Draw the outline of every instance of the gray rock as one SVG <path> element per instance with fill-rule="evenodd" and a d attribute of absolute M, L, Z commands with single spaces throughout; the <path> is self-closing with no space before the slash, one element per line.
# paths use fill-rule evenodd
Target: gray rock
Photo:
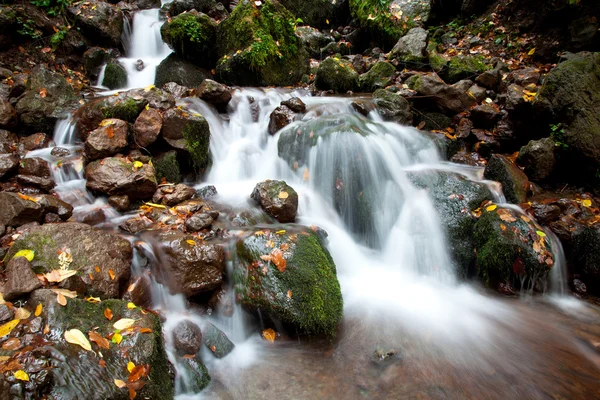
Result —
<path fill-rule="evenodd" d="M 38 188 L 45 192 L 48 192 L 53 189 L 56 185 L 52 179 L 34 176 L 28 175 L 16 175 L 17 182 L 23 186 L 30 186 Z"/>
<path fill-rule="evenodd" d="M 207 322 L 203 328 L 203 342 L 206 346 L 213 354 L 216 358 L 222 358 L 229 354 L 236 347 L 231 340 L 227 337 L 225 333 L 209 322 Z"/>
<path fill-rule="evenodd" d="M 33 157 L 29 158 L 25 158 L 20 162 L 19 167 L 19 174 L 24 175 L 32 175 L 44 178 L 50 178 L 51 174 L 50 168 L 47 161 L 41 158 L 37 157 Z"/>
<path fill-rule="evenodd" d="M 5 304 L 1 304 L 3 305 L 0 305 L 0 323 L 6 322 L 13 319 L 14 315 L 14 311 Z"/>
<path fill-rule="evenodd" d="M 459 113 L 466 110 L 475 103 L 475 99 L 468 95 L 466 91 L 470 86 L 464 89 L 459 85 L 448 85 L 440 78 L 435 74 L 430 74 L 426 75 L 416 75 L 410 78 L 407 83 L 411 89 L 415 90 L 420 95 L 427 96 L 434 105 L 444 112 Z"/>
<path fill-rule="evenodd" d="M 298 196 L 295 190 L 283 181 L 273 181 L 267 180 L 256 185 L 251 196 L 265 212 L 282 223 L 292 222 L 295 220 L 298 206 Z"/>
<path fill-rule="evenodd" d="M 556 163 L 556 147 L 554 141 L 550 138 L 543 138 L 545 139 L 531 141 L 520 149 L 517 159 L 517 163 L 524 167 L 524 171 L 531 180 L 536 181 L 541 181 L 546 180 L 552 176 Z"/>
<path fill-rule="evenodd" d="M 75 21 L 75 25 L 79 27 L 86 37 L 93 38 L 94 42 L 107 47 L 119 47 L 121 44 L 121 37 L 123 30 L 123 26 L 124 16 L 122 11 L 115 5 L 103 2 L 97 2 L 93 8 L 81 3 L 75 3 L 69 10 Z"/>
<path fill-rule="evenodd" d="M 4 99 L 0 99 L 0 129 L 10 129 L 16 127 L 18 120 L 17 113 L 15 109 L 11 104 L 11 103 Z"/>
<path fill-rule="evenodd" d="M 232 97 L 231 92 L 231 88 L 209 79 L 205 79 L 197 90 L 197 95 L 202 99 L 218 107 L 226 107 Z"/>
<path fill-rule="evenodd" d="M 19 164 L 19 158 L 17 155 L 9 154 L 0 154 L 0 178 L 10 174 L 16 171 Z"/>
<path fill-rule="evenodd" d="M 403 96 L 384 89 L 378 89 L 373 95 L 374 102 L 379 113 L 385 120 L 393 121 L 402 124 L 408 125 L 412 124 L 413 116 L 409 103 Z"/>
<path fill-rule="evenodd" d="M 200 328 L 190 320 L 185 320 L 177 324 L 177 325 L 173 331 L 173 340 L 175 349 L 180 356 L 189 355 L 195 355 L 200 350 L 202 343 L 202 333 Z"/>
<path fill-rule="evenodd" d="M 21 198 L 18 194 L 5 192 L 0 192 L 0 224 L 7 226 L 17 226 L 32 222 L 39 222 L 43 215 L 44 211 L 42 206 L 36 202 L 28 199 Z"/>
<path fill-rule="evenodd" d="M 115 196 L 110 196 L 108 199 L 108 203 L 119 212 L 123 212 L 128 210 L 130 206 L 130 201 L 128 196 L 124 195 L 113 195 Z"/>
<path fill-rule="evenodd" d="M 292 97 L 291 99 L 285 100 L 281 102 L 281 105 L 287 107 L 294 112 L 299 113 L 305 113 L 306 111 L 306 105 L 300 98 L 296 97 Z"/>
<path fill-rule="evenodd" d="M 207 213 L 197 213 L 188 218 L 185 223 L 186 231 L 191 232 L 196 232 L 201 231 L 210 227 L 214 221 L 213 217 Z"/>
<path fill-rule="evenodd" d="M 173 53 L 163 60 L 158 66 L 156 70 L 156 75 L 154 83 L 156 87 L 162 87 L 168 83 L 173 82 L 186 87 L 194 87 L 200 85 L 203 81 L 211 76 L 210 72 L 180 58 L 180 57 Z"/>
<path fill-rule="evenodd" d="M 407 64 L 423 62 L 427 56 L 426 52 L 428 35 L 428 31 L 422 28 L 418 27 L 412 29 L 398 41 L 392 50 L 390 56 L 397 59 L 401 62 Z"/>
<path fill-rule="evenodd" d="M 525 202 L 527 199 L 527 194 L 529 183 L 528 178 L 513 162 L 503 155 L 494 154 L 489 160 L 484 172 L 484 178 L 501 182 L 503 191 L 507 201 L 511 203 L 518 204 Z"/>

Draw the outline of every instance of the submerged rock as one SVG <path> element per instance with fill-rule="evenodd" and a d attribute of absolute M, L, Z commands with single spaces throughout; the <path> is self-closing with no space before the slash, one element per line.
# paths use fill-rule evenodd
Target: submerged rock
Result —
<path fill-rule="evenodd" d="M 313 335 L 322 334 L 333 337 L 342 316 L 343 303 L 334 263 L 328 251 L 315 232 L 308 228 L 298 226 L 285 228 L 285 233 L 266 232 L 257 230 L 237 242 L 237 256 L 234 275 L 235 290 L 239 300 L 247 309 L 292 325 L 298 333 L 304 333 Z"/>
<path fill-rule="evenodd" d="M 96 191 L 110 196 L 115 195 L 126 195 L 131 199 L 146 199 L 151 197 L 155 193 L 157 186 L 154 167 L 151 163 L 144 164 L 139 162 L 131 162 L 124 158 L 111 157 L 89 163 L 85 169 L 85 175 L 87 179 L 86 186 L 89 190 Z"/>
<path fill-rule="evenodd" d="M 282 223 L 294 222 L 296 216 L 298 205 L 298 196 L 295 190 L 283 181 L 275 181 L 267 180 L 256 185 L 251 196 L 260 206 L 265 212 L 277 220 Z"/>

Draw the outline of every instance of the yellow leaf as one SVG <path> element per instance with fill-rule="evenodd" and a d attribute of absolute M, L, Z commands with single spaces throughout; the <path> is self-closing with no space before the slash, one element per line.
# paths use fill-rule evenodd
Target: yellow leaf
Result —
<path fill-rule="evenodd" d="M 487 207 L 486 206 L 486 211 L 492 211 L 496 210 L 497 206 L 498 205 L 493 204 L 491 205 Z"/>
<path fill-rule="evenodd" d="M 327 18 L 326 20 L 326 24 L 329 24 L 329 20 Z"/>
<path fill-rule="evenodd" d="M 582 205 L 585 207 L 591 207 L 592 203 L 592 201 L 588 199 L 586 199 L 582 201 Z"/>
<path fill-rule="evenodd" d="M 31 312 L 24 308 L 19 308 L 15 311 L 14 318 L 20 320 L 24 320 L 29 318 L 31 314 Z"/>
<path fill-rule="evenodd" d="M 538 230 L 535 232 L 539 235 L 538 236 L 542 237 L 546 237 L 546 234 L 542 231 Z"/>
<path fill-rule="evenodd" d="M 67 301 L 64 295 L 60 293 L 58 294 L 57 295 L 57 302 L 62 306 L 66 306 L 67 302 Z"/>
<path fill-rule="evenodd" d="M 26 372 L 22 370 L 17 370 L 19 371 L 14 372 L 14 377 L 19 380 L 25 381 L 29 381 L 29 377 L 27 373 Z"/>
<path fill-rule="evenodd" d="M 133 164 L 134 168 L 139 169 L 143 167 L 143 163 L 139 161 L 135 161 Z"/>
<path fill-rule="evenodd" d="M 135 364 L 133 362 L 129 361 L 127 365 L 127 369 L 131 374 L 131 371 L 135 368 Z"/>
<path fill-rule="evenodd" d="M 115 332 L 113 335 L 112 340 L 113 343 L 120 344 L 122 340 L 122 336 L 119 332 Z"/>
<path fill-rule="evenodd" d="M 278 194 L 278 198 L 282 199 L 286 199 L 290 196 L 289 195 L 286 191 L 283 191 Z"/>
<path fill-rule="evenodd" d="M 90 297 L 85 298 L 85 300 L 91 303 L 97 303 L 101 302 L 101 299 L 98 297 L 94 297 L 90 296 Z"/>
<path fill-rule="evenodd" d="M 253 234 L 256 236 L 260 236 L 265 235 L 265 232 L 263 231 L 257 231 Z"/>
<path fill-rule="evenodd" d="M 186 240 L 186 244 L 187 243 L 191 246 L 196 246 L 196 242 L 194 240 L 188 239 L 190 240 Z"/>
<path fill-rule="evenodd" d="M 153 84 L 150 85 L 144 88 L 145 92 L 148 92 L 154 88 L 155 88 L 155 85 Z"/>
<path fill-rule="evenodd" d="M 34 314 L 36 317 L 40 316 L 43 308 L 43 306 L 41 302 L 36 308 Z"/>
<path fill-rule="evenodd" d="M 531 56 L 535 53 L 536 49 L 537 48 L 533 48 L 528 52 L 528 56 Z"/>
<path fill-rule="evenodd" d="M 149 110 L 149 105 L 148 103 L 145 107 L 146 110 Z"/>
<path fill-rule="evenodd" d="M 143 204 L 145 204 L 145 205 L 156 208 L 166 209 L 166 206 L 158 204 L 147 202 Z"/>
<path fill-rule="evenodd" d="M 132 302 L 128 302 L 127 307 L 129 309 L 135 309 L 137 306 Z"/>
<path fill-rule="evenodd" d="M 116 380 L 115 378 L 114 383 L 118 388 L 123 388 L 127 386 L 125 382 L 121 380 L 117 379 Z"/>
<path fill-rule="evenodd" d="M 84 349 L 88 351 L 92 351 L 91 345 L 88 340 L 85 336 L 80 330 L 76 329 L 72 329 L 64 332 L 64 337 L 67 342 L 81 346 Z"/>
<path fill-rule="evenodd" d="M 279 230 L 275 232 L 275 233 L 279 235 L 287 233 L 286 232 L 286 230 Z"/>
<path fill-rule="evenodd" d="M 32 250 L 19 250 L 14 256 L 14 258 L 19 257 L 24 257 L 29 261 L 31 262 L 34 258 L 35 252 Z"/>
<path fill-rule="evenodd" d="M 115 322 L 114 325 L 113 325 L 115 329 L 122 330 L 130 327 L 135 323 L 135 319 L 123 318 Z"/>
<path fill-rule="evenodd" d="M 116 120 L 114 119 L 105 119 L 98 125 L 101 127 L 105 127 L 114 124 Z"/>
<path fill-rule="evenodd" d="M 269 328 L 270 329 L 263 330 L 262 333 L 263 338 L 271 342 L 274 342 L 276 337 L 276 333 L 273 329 Z"/>
<path fill-rule="evenodd" d="M 6 336 L 7 335 L 18 325 L 20 321 L 17 319 L 13 319 L 13 320 L 2 325 L 0 325 L 0 337 Z"/>
<path fill-rule="evenodd" d="M 51 289 L 51 291 L 57 294 L 61 294 L 66 297 L 69 298 L 76 298 L 78 294 L 77 293 L 77 292 L 65 289 Z"/>

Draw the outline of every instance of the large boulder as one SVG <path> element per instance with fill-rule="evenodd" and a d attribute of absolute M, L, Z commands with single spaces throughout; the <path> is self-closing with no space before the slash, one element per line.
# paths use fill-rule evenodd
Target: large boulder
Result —
<path fill-rule="evenodd" d="M 406 99 L 399 94 L 383 89 L 378 89 L 373 95 L 374 103 L 376 104 L 378 113 L 382 116 L 384 120 L 393 121 L 401 124 L 410 125 L 413 119 L 413 116 L 410 105 Z"/>
<path fill-rule="evenodd" d="M 191 12 L 186 12 L 175 17 L 164 23 L 161 29 L 161 34 L 163 39 L 174 51 L 180 58 L 192 62 L 197 65 L 204 68 L 212 68 L 216 60 L 215 44 L 216 36 L 216 24 L 209 16 L 201 13 Z"/>
<path fill-rule="evenodd" d="M 523 289 L 533 288 L 539 281 L 543 282 L 555 263 L 551 243 L 541 227 L 529 218 L 509 208 L 500 207 L 494 204 L 483 208 L 482 213 L 474 228 L 474 240 L 476 252 L 476 262 L 479 274 L 485 284 L 495 289 L 500 284 L 507 282 L 513 286 L 523 285 Z"/>
<path fill-rule="evenodd" d="M 16 105 L 16 109 L 22 125 L 29 131 L 45 132 L 49 133 L 53 131 L 56 121 L 63 116 L 64 113 L 76 107 L 78 103 L 78 99 L 73 89 L 62 75 L 51 71 L 42 66 L 39 66 L 34 69 L 27 82 L 27 89 L 25 93 L 19 100 Z"/>
<path fill-rule="evenodd" d="M 167 57 L 157 66 L 154 85 L 158 87 L 163 87 L 166 83 L 173 82 L 186 87 L 192 87 L 200 85 L 204 79 L 211 77 L 210 72 L 190 62 L 184 60 L 176 54 L 172 53 Z"/>
<path fill-rule="evenodd" d="M 358 84 L 358 74 L 355 70 L 351 62 L 337 57 L 329 57 L 320 64 L 316 74 L 315 85 L 318 89 L 325 90 L 331 90 L 336 93 L 344 93 L 355 90 Z"/>
<path fill-rule="evenodd" d="M 85 143 L 85 152 L 88 159 L 93 160 L 106 157 L 111 156 L 124 150 L 128 145 L 129 127 L 127 122 L 117 119 L 106 119 L 101 122 L 100 127 L 89 133 Z"/>
<path fill-rule="evenodd" d="M 340 26 L 345 26 L 348 21 L 350 16 L 348 0 L 338 0 L 334 1 L 328 0 L 306 0 L 302 1 L 290 0 L 280 0 L 281 4 L 286 7 L 289 11 L 308 25 L 319 28 L 328 28 Z"/>
<path fill-rule="evenodd" d="M 0 224 L 6 226 L 17 226 L 32 222 L 40 222 L 47 213 L 51 213 L 59 215 L 61 219 L 65 220 L 71 217 L 73 207 L 67 203 L 51 195 L 41 195 L 29 196 L 18 193 L 0 192 Z"/>
<path fill-rule="evenodd" d="M 335 42 L 334 37 L 329 34 L 322 32 L 315 28 L 308 26 L 302 26 L 296 28 L 296 33 L 300 38 L 310 56 L 310 57 L 318 59 L 322 57 L 323 54 L 322 49 L 331 43 Z"/>
<path fill-rule="evenodd" d="M 543 181 L 548 179 L 552 176 L 556 163 L 556 143 L 550 138 L 546 138 L 539 140 L 532 140 L 525 146 L 520 149 L 517 159 L 517 163 L 524 167 L 524 171 L 531 180 L 536 181 Z"/>
<path fill-rule="evenodd" d="M 274 110 L 271 114 L 269 120 L 268 131 L 270 135 L 274 135 L 280 130 L 294 121 L 295 115 L 293 111 L 288 107 L 284 105 L 281 105 Z"/>
<path fill-rule="evenodd" d="M 117 298 L 125 289 L 130 276 L 130 269 L 132 258 L 132 250 L 129 241 L 115 234 L 95 229 L 86 224 L 76 223 L 62 223 L 60 224 L 47 224 L 30 228 L 20 237 L 13 244 L 6 256 L 6 260 L 11 260 L 19 250 L 34 250 L 34 257 L 31 262 L 33 270 L 37 273 L 44 273 L 63 268 L 80 271 L 78 275 L 87 286 L 87 294 L 104 298 Z M 65 263 L 61 254 L 65 252 L 69 256 L 72 261 Z"/>
<path fill-rule="evenodd" d="M 162 271 L 157 278 L 160 282 L 164 284 L 174 293 L 181 293 L 188 297 L 192 297 L 215 290 L 223 283 L 223 274 L 225 266 L 225 252 L 222 246 L 195 241 L 193 236 L 174 231 L 160 234 L 159 239 L 160 258 Z"/>
<path fill-rule="evenodd" d="M 120 47 L 124 23 L 124 15 L 120 8 L 107 2 L 97 1 L 89 2 L 77 3 L 69 9 L 75 21 L 76 26 L 80 28 L 84 35 L 91 39 L 96 43 L 108 47 Z"/>
<path fill-rule="evenodd" d="M 409 88 L 415 90 L 420 96 L 425 96 L 438 108 L 443 112 L 458 113 L 465 111 L 476 102 L 461 85 L 448 85 L 435 73 L 424 75 L 415 75 L 407 81 Z"/>
<path fill-rule="evenodd" d="M 217 43 L 218 54 L 220 58 L 217 65 L 217 76 L 222 83 L 246 86 L 263 86 L 276 85 L 281 86 L 297 84 L 309 69 L 308 56 L 299 37 L 295 35 L 296 20 L 292 14 L 276 0 L 266 0 L 262 2 L 251 1 L 238 3 L 231 15 L 218 26 Z"/>
<path fill-rule="evenodd" d="M 395 59 L 404 65 L 412 66 L 413 65 L 420 67 L 427 57 L 427 53 L 426 49 L 427 47 L 428 31 L 422 28 L 418 27 L 410 30 L 407 34 L 400 38 L 390 53 L 390 57 Z"/>
<path fill-rule="evenodd" d="M 207 102 L 212 104 L 221 109 L 224 109 L 232 98 L 231 88 L 210 79 L 205 79 L 200 86 L 196 91 L 197 96 Z"/>
<path fill-rule="evenodd" d="M 153 108 L 149 108 L 144 110 L 143 110 L 136 120 L 133 126 L 133 138 L 135 145 L 144 148 L 155 142 L 159 135 L 162 127 L 162 114 L 157 110 Z"/>
<path fill-rule="evenodd" d="M 464 56 L 457 56 L 450 59 L 447 72 L 445 76 L 446 80 L 450 83 L 455 83 L 464 79 L 474 79 L 480 74 L 492 68 L 492 67 L 483 56 L 468 55 Z"/>
<path fill-rule="evenodd" d="M 85 175 L 87 179 L 86 187 L 90 190 L 102 193 L 109 196 L 116 195 L 126 195 L 131 199 L 146 199 L 152 197 L 156 190 L 157 184 L 154 167 L 151 163 L 132 162 L 125 158 L 111 157 L 89 163 L 85 169 Z"/>
<path fill-rule="evenodd" d="M 337 327 L 342 317 L 343 303 L 339 284 L 336 275 L 336 269 L 330 254 L 315 232 L 308 228 L 300 226 L 288 227 L 282 232 L 255 230 L 237 242 L 237 253 L 234 276 L 234 287 L 239 300 L 243 306 L 250 310 L 291 325 L 300 333 L 315 334 L 324 334 L 331 337 L 335 335 Z"/>
<path fill-rule="evenodd" d="M 504 194 L 508 202 L 518 204 L 525 202 L 527 199 L 527 194 L 529 186 L 529 181 L 527 176 L 509 159 L 505 156 L 498 154 L 494 154 L 489 160 L 484 172 L 484 178 L 494 180 L 501 183 Z"/>
<path fill-rule="evenodd" d="M 198 172 L 208 167 L 211 161 L 210 152 L 210 128 L 207 121 L 202 115 L 194 113 L 192 114 L 181 109 L 176 108 L 169 110 L 163 114 L 163 122 L 161 135 L 168 144 L 177 150 L 186 152 L 191 159 L 194 167 Z"/>
<path fill-rule="evenodd" d="M 108 63 L 105 68 L 103 78 L 100 84 L 112 90 L 119 89 L 126 87 L 128 81 L 127 72 L 123 66 L 117 62 L 113 61 Z"/>
<path fill-rule="evenodd" d="M 600 166 L 600 53 L 580 53 L 569 55 L 568 59 L 562 62 L 547 75 L 537 97 L 536 105 L 546 108 L 550 111 L 552 120 L 560 123 L 564 131 L 561 139 L 578 162 L 584 161 L 584 165 L 590 169 L 590 173 L 595 174 Z M 582 172 L 581 165 L 577 167 L 578 173 Z"/>
<path fill-rule="evenodd" d="M 265 212 L 277 220 L 282 223 L 294 222 L 296 216 L 298 205 L 298 195 L 296 191 L 284 181 L 279 181 L 267 180 L 256 185 L 251 196 L 260 206 Z"/>
<path fill-rule="evenodd" d="M 360 75 L 358 85 L 361 91 L 368 92 L 372 92 L 378 89 L 384 89 L 393 82 L 394 75 L 396 72 L 396 68 L 390 63 L 383 61 L 379 61 L 365 73 Z"/>

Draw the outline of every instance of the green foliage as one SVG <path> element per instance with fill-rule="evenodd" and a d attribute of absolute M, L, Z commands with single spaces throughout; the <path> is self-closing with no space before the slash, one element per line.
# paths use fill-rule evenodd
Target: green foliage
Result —
<path fill-rule="evenodd" d="M 550 136 L 553 140 L 555 142 L 555 146 L 560 150 L 566 150 L 570 147 L 565 143 L 565 131 L 561 123 L 556 124 L 550 124 Z"/>
<path fill-rule="evenodd" d="M 69 26 L 61 26 L 50 38 L 50 44 L 53 49 L 56 50 L 56 49 L 64 39 L 66 36 L 71 27 Z"/>
<path fill-rule="evenodd" d="M 28 19 L 24 21 L 21 17 L 17 17 L 17 23 L 22 27 L 16 31 L 19 34 L 28 37 L 32 39 L 39 39 L 42 37 L 42 33 L 36 29 L 32 20 Z"/>
<path fill-rule="evenodd" d="M 360 26 L 373 33 L 376 39 L 380 39 L 389 45 L 395 44 L 399 38 L 409 30 L 415 26 L 413 19 L 406 16 L 397 17 L 390 12 L 390 6 L 391 0 L 349 0 L 349 4 L 352 15 L 358 22 Z"/>
<path fill-rule="evenodd" d="M 45 9 L 48 15 L 53 16 L 59 15 L 61 13 L 72 3 L 72 0 L 31 0 L 31 4 L 41 8 Z"/>

